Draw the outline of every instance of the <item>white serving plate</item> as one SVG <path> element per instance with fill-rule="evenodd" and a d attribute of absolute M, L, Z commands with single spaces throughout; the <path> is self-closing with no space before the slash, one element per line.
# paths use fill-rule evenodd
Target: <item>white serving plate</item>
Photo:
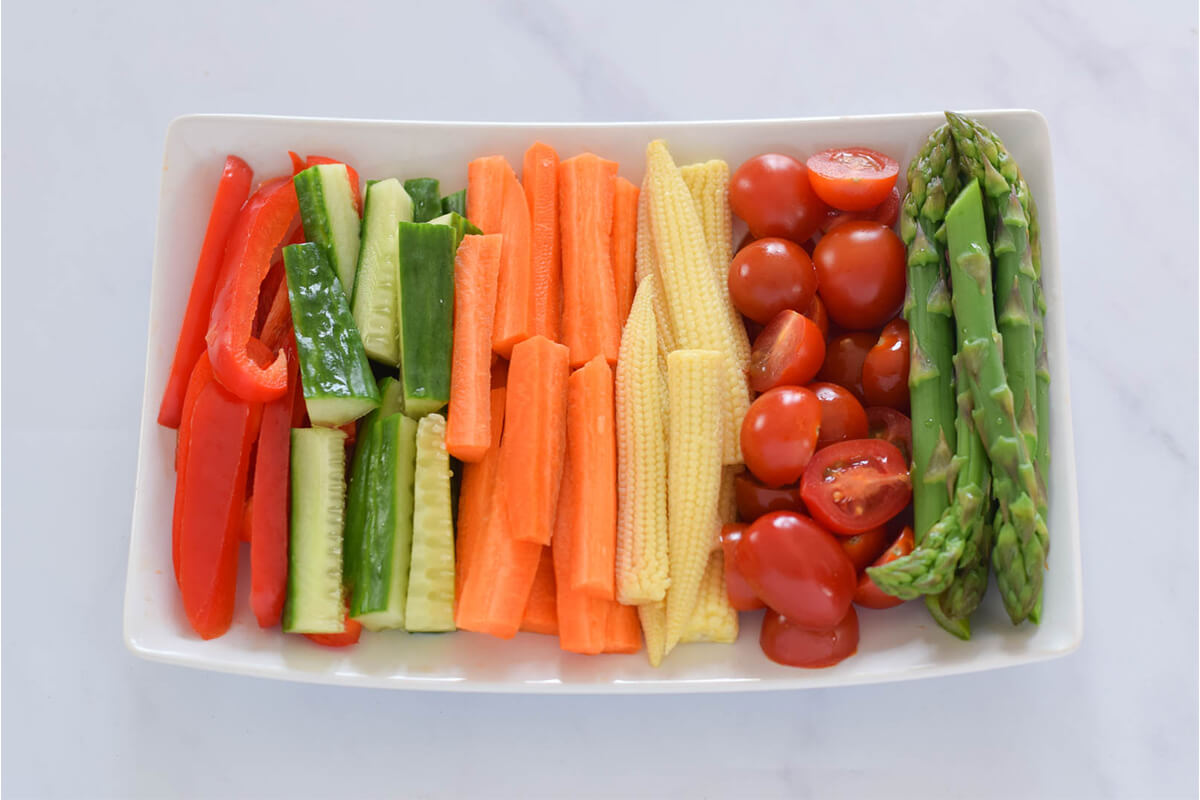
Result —
<path fill-rule="evenodd" d="M 735 645 L 693 644 L 679 646 L 658 670 L 650 667 L 643 654 L 588 657 L 560 652 L 555 638 L 525 633 L 507 642 L 468 632 L 438 635 L 368 634 L 353 648 L 334 650 L 257 626 L 248 604 L 247 562 L 243 556 L 237 611 L 231 630 L 219 639 L 203 642 L 187 626 L 173 576 L 170 541 L 175 433 L 155 423 L 216 182 L 226 155 L 234 152 L 249 162 L 259 179 L 288 172 L 287 149 L 347 159 L 364 178 L 436 176 L 448 191 L 465 186 L 469 160 L 498 152 L 519 168 L 524 150 L 537 138 L 552 144 L 563 158 L 589 150 L 620 162 L 622 175 L 640 183 L 645 145 L 655 137 L 665 137 L 678 163 L 721 157 L 734 166 L 759 152 L 778 151 L 801 157 L 837 145 L 864 145 L 886 152 L 905 166 L 931 130 L 943 120 L 938 113 L 861 117 L 713 122 L 568 124 L 447 123 L 202 115 L 178 118 L 168 128 L 153 269 L 145 388 L 124 613 L 124 638 L 131 651 L 144 658 L 211 670 L 309 682 L 402 689 L 558 693 L 650 693 L 787 689 L 849 685 L 949 675 L 1030 663 L 1070 654 L 1081 642 L 1083 616 L 1075 467 L 1050 141 L 1046 120 L 1034 111 L 1010 110 L 973 113 L 1002 136 L 1023 170 L 1037 200 L 1042 220 L 1048 345 L 1052 371 L 1052 538 L 1042 626 L 1008 624 L 994 586 L 974 622 L 974 638 L 965 644 L 940 631 L 918 601 L 890 611 L 860 610 L 861 640 L 857 655 L 830 669 L 806 670 L 777 666 L 758 647 L 759 614 L 743 614 L 741 636 Z"/>

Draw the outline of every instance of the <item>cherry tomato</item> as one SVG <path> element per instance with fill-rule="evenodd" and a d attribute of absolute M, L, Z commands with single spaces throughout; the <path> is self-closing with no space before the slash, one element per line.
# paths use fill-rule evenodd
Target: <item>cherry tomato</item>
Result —
<path fill-rule="evenodd" d="M 746 522 L 753 522 L 763 515 L 776 511 L 792 511 L 801 513 L 805 511 L 799 492 L 799 483 L 777 488 L 767 487 L 750 475 L 746 474 L 738 474 L 734 481 L 736 504 L 739 518 Z"/>
<path fill-rule="evenodd" d="M 817 274 L 820 295 L 832 320 L 847 330 L 864 330 L 877 329 L 897 314 L 903 302 L 906 282 L 905 272 L 906 256 L 904 245 L 896 234 L 888 227 L 875 222 L 851 221 L 840 225 L 821 239 L 812 255 Z"/>
<path fill-rule="evenodd" d="M 820 668 L 832 666 L 855 654 L 859 640 L 858 616 L 852 606 L 845 616 L 834 626 L 826 630 L 816 631 L 805 629 L 784 615 L 770 609 L 765 613 L 760 634 L 760 645 L 765 655 L 773 661 L 788 666 L 808 668 Z"/>
<path fill-rule="evenodd" d="M 749 385 L 755 392 L 763 392 L 775 387 L 785 385 L 801 385 L 811 381 L 821 367 L 825 357 L 825 342 L 818 326 L 808 318 L 788 308 L 774 317 L 754 341 L 748 373 Z"/>
<path fill-rule="evenodd" d="M 765 606 L 754 592 L 737 568 L 735 551 L 748 526 L 741 523 L 735 523 L 722 526 L 721 539 L 724 558 L 726 589 L 731 605 L 738 611 L 752 611 Z"/>
<path fill-rule="evenodd" d="M 850 606 L 857 579 L 854 567 L 834 536 L 808 517 L 791 512 L 773 512 L 760 518 L 750 525 L 734 548 L 736 566 L 755 593 L 766 605 L 790 618 L 795 624 L 812 629 L 826 629 L 838 624 Z"/>
<path fill-rule="evenodd" d="M 798 480 L 817 446 L 822 407 L 814 393 L 802 387 L 783 386 L 772 389 L 758 397 L 751 405 L 743 421 L 740 434 L 740 439 L 746 465 L 753 474 L 767 486 L 778 487 Z"/>
<path fill-rule="evenodd" d="M 907 322 L 898 318 L 889 322 L 883 329 L 876 343 L 867 354 L 862 366 L 862 385 L 866 405 L 885 406 L 906 412 L 909 407 L 909 334 Z"/>
<path fill-rule="evenodd" d="M 829 334 L 829 320 L 826 308 L 818 295 L 814 295 L 807 309 L 801 313 L 816 324 L 822 333 L 823 338 L 828 338 Z"/>
<path fill-rule="evenodd" d="M 739 251 L 733 258 L 728 275 L 728 286 L 733 305 L 744 315 L 762 324 L 767 324 L 781 311 L 788 309 L 800 311 L 807 309 L 817 289 L 817 276 L 810 257 L 799 245 L 782 238 L 767 238 L 756 240 Z"/>
<path fill-rule="evenodd" d="M 868 423 L 868 437 L 887 441 L 899 449 L 907 462 L 911 464 L 912 456 L 912 428 L 910 419 L 904 414 L 891 408 L 878 406 L 873 406 L 865 410 Z"/>
<path fill-rule="evenodd" d="M 865 572 L 860 577 L 854 595 L 854 603 L 865 608 L 878 609 L 886 609 L 901 605 L 904 601 L 881 590 Z M 910 554 L 915 546 L 912 528 L 906 526 L 894 542 L 871 566 L 880 566 Z"/>
<path fill-rule="evenodd" d="M 862 380 L 863 364 L 868 354 L 877 341 L 875 334 L 867 332 L 852 332 L 831 338 L 826 345 L 825 359 L 817 375 L 818 380 L 836 384 L 847 389 L 861 402 L 863 401 L 863 384 Z"/>
<path fill-rule="evenodd" d="M 859 573 L 874 562 L 884 552 L 895 537 L 886 526 L 878 526 L 862 533 L 846 537 L 839 537 L 839 542 Z"/>
<path fill-rule="evenodd" d="M 810 156 L 806 163 L 812 188 L 824 202 L 836 208 L 848 211 L 865 211 L 873 208 L 883 202 L 894 188 L 900 167 L 895 160 L 886 155 L 870 149 L 858 147 L 830 149 Z"/>
<path fill-rule="evenodd" d="M 801 496 L 812 517 L 833 532 L 846 535 L 860 533 L 883 524 L 903 509 L 912 497 L 907 461 L 895 446 L 877 439 L 860 439 L 836 443 L 818 451 L 808 464 L 801 481 Z"/>
<path fill-rule="evenodd" d="M 732 212 L 746 222 L 753 237 L 782 237 L 799 244 L 809 239 L 818 229 L 828 207 L 811 188 L 806 165 L 789 156 L 769 153 L 751 158 L 738 167 L 731 177 L 729 199 Z"/>
<path fill-rule="evenodd" d="M 818 382 L 809 384 L 808 388 L 814 393 L 820 404 L 821 416 L 817 448 L 822 448 L 834 443 L 849 440 L 866 438 L 868 429 L 867 418 L 862 406 L 846 388 L 830 383 Z"/>
<path fill-rule="evenodd" d="M 889 227 L 894 227 L 899 217 L 901 198 L 898 187 L 893 187 L 892 191 L 884 201 L 877 206 L 867 211 L 857 212 L 843 211 L 834 209 L 830 211 L 822 225 L 822 232 L 827 233 L 844 222 L 855 220 L 866 220 L 878 222 Z"/>

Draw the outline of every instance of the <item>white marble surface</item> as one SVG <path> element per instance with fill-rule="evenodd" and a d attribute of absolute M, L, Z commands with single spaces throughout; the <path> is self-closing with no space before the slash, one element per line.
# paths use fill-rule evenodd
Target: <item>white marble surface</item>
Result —
<path fill-rule="evenodd" d="M 187 3 L 68 4 L 9 0 L 3 27 L 3 756 L 2 790 L 10 797 L 312 796 L 495 797 L 1184 797 L 1197 792 L 1197 19 L 1192 2 L 1136 4 L 1116 15 L 1085 2 L 991 5 L 985 27 L 959 3 L 881 3 L 861 11 L 844 4 L 693 3 L 685 15 L 653 3 Z M 219 111 L 390 118 L 616 120 L 764 117 L 1008 106 L 1037 107 L 1050 121 L 1055 150 L 1079 470 L 1086 618 L 1083 648 L 1065 660 L 1000 672 L 897 685 L 771 695 L 603 699 L 432 695 L 343 690 L 207 674 L 137 661 L 121 647 L 120 621 L 144 352 L 149 270 L 163 134 L 169 119 L 186 112 Z"/>

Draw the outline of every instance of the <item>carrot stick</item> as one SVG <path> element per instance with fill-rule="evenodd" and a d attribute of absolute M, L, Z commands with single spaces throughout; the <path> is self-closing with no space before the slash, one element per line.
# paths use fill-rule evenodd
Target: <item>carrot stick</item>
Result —
<path fill-rule="evenodd" d="M 501 236 L 494 234 L 482 236 L 465 235 L 459 246 L 455 261 L 454 286 L 454 318 L 449 413 L 445 436 L 446 446 L 451 456 L 468 463 L 481 461 L 491 442 L 489 404 L 492 327 L 501 250 Z"/>
<path fill-rule="evenodd" d="M 589 654 L 597 654 L 603 651 L 606 644 L 609 603 L 571 588 L 568 574 L 575 538 L 574 521 L 577 499 L 572 482 L 570 461 L 572 457 L 568 452 L 555 523 L 555 529 L 551 546 L 556 586 L 556 607 L 558 618 L 560 648 L 567 651 Z"/>
<path fill-rule="evenodd" d="M 491 508 L 491 497 L 499 461 L 499 446 L 503 423 L 506 389 L 502 386 L 490 390 L 490 446 L 484 457 L 477 463 L 464 464 L 459 497 L 456 543 L 456 598 L 461 599 L 464 580 L 472 566 L 478 543 L 487 524 Z"/>
<path fill-rule="evenodd" d="M 611 242 L 611 261 L 613 270 L 618 319 L 623 329 L 632 304 L 636 287 L 635 272 L 636 248 L 637 209 L 640 189 L 625 178 L 617 177 L 614 183 L 614 203 Z"/>
<path fill-rule="evenodd" d="M 503 387 L 507 386 L 507 377 L 509 365 L 509 361 L 493 353 L 490 370 L 492 388 Z"/>
<path fill-rule="evenodd" d="M 642 643 L 641 629 L 636 606 L 627 606 L 615 602 L 610 605 L 607 620 L 606 635 L 604 653 L 635 653 L 640 651 Z"/>
<path fill-rule="evenodd" d="M 508 374 L 505 427 L 500 449 L 500 471 L 504 476 L 507 488 L 508 527 L 516 540 L 544 545 L 550 544 L 558 498 L 566 440 L 567 379 L 569 373 L 567 348 L 539 335 L 514 346 Z"/>
<path fill-rule="evenodd" d="M 500 232 L 503 237 L 500 262 L 495 316 L 491 347 L 502 356 L 509 358 L 514 345 L 534 335 L 534 291 L 531 258 L 531 244 L 532 232 L 530 210 L 523 190 L 513 171 L 509 168 L 504 174 L 504 180 Z"/>
<path fill-rule="evenodd" d="M 503 156 L 489 156 L 472 160 L 468 166 L 467 217 L 485 234 L 501 233 L 501 215 L 504 198 L 505 176 L 512 173 L 512 169 Z"/>
<path fill-rule="evenodd" d="M 620 327 L 611 261 L 611 240 L 614 188 L 617 164 L 588 153 L 563 161 L 559 168 L 560 222 L 562 242 L 563 304 L 563 341 L 570 349 L 572 367 L 581 366 L 599 353 L 611 364 L 615 364 L 619 347 Z"/>
<path fill-rule="evenodd" d="M 500 638 L 512 638 L 518 631 L 536 574 L 542 547 L 533 543 L 518 541 L 508 529 L 506 474 L 498 470 L 489 501 L 491 506 L 486 525 L 470 559 L 455 617 L 457 628 L 493 635 Z"/>
<path fill-rule="evenodd" d="M 561 341 L 562 287 L 557 175 L 559 162 L 557 153 L 551 146 L 536 141 L 524 154 L 522 178 L 530 212 L 532 230 L 531 243 L 531 256 L 534 304 L 533 311 L 533 332 L 555 341 Z"/>
<path fill-rule="evenodd" d="M 525 608 L 520 630 L 528 632 L 550 635 L 558 635 L 556 592 L 552 554 L 550 548 L 543 548 L 531 591 Z"/>
<path fill-rule="evenodd" d="M 578 501 L 573 508 L 574 514 L 572 528 L 573 544 L 569 575 L 571 588 L 597 598 L 611 601 L 615 599 L 615 558 L 617 495 L 615 427 L 612 371 L 602 356 L 598 355 L 572 374 L 568 381 L 567 438 L 573 472 L 572 479 Z"/>

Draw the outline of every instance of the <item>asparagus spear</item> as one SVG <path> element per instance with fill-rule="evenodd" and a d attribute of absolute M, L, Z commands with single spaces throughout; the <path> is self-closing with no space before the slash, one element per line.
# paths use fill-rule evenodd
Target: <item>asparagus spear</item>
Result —
<path fill-rule="evenodd" d="M 948 200 L 957 189 L 958 179 L 953 140 L 948 124 L 935 129 L 909 166 L 907 176 L 909 188 L 902 207 L 899 230 L 907 248 L 907 290 L 904 312 L 910 331 L 910 366 L 909 381 L 913 429 L 913 454 L 914 534 L 920 543 L 950 503 L 950 465 L 956 442 L 954 423 L 955 408 L 952 367 L 954 349 L 950 302 L 942 247 L 935 234 L 943 220 Z"/>
<path fill-rule="evenodd" d="M 974 407 L 972 416 L 992 462 L 993 491 L 1000 505 L 992 556 L 1001 596 L 1011 620 L 1016 624 L 1027 618 L 1036 604 L 1042 589 L 1046 534 L 1045 525 L 1033 499 L 1039 495 L 1036 473 L 1031 455 L 1016 420 L 1012 392 L 1007 383 L 993 301 L 991 262 L 979 182 L 971 179 L 945 215 L 953 291 L 952 300 L 962 345 L 959 356 Z"/>

